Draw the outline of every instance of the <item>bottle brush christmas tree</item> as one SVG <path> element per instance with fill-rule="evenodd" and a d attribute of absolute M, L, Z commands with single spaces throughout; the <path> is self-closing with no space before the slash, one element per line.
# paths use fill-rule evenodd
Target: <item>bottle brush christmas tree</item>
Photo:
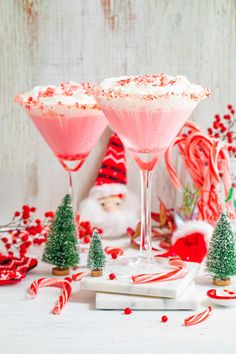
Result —
<path fill-rule="evenodd" d="M 91 269 L 91 276 L 98 277 L 98 276 L 102 276 L 106 261 L 106 257 L 103 248 L 100 235 L 99 234 L 96 228 L 95 230 L 94 228 L 91 241 L 88 255 L 87 264 L 88 268 Z"/>
<path fill-rule="evenodd" d="M 43 256 L 43 260 L 47 262 L 56 266 L 51 272 L 55 275 L 65 275 L 69 274 L 69 267 L 72 267 L 78 264 L 79 260 L 79 257 L 77 249 L 77 244 L 76 229 L 74 219 L 72 204 L 72 198 L 70 194 L 67 194 L 62 201 L 56 212 L 54 219 L 52 223 L 49 231 L 48 240 L 46 244 Z"/>
<path fill-rule="evenodd" d="M 213 284 L 225 286 L 230 284 L 230 276 L 235 275 L 236 273 L 236 257 L 235 238 L 234 234 L 227 211 L 223 210 L 214 230 L 212 238 L 210 242 L 206 263 L 207 269 L 213 276 Z"/>

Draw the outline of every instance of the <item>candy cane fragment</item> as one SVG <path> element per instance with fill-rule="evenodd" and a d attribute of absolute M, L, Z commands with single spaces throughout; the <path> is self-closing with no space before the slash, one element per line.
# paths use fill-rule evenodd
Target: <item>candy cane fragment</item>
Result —
<path fill-rule="evenodd" d="M 170 266 L 174 266 L 177 268 L 167 273 L 144 274 L 141 274 L 132 276 L 132 279 L 133 283 L 138 284 L 148 283 L 153 282 L 165 281 L 169 281 L 179 279 L 185 277 L 188 272 L 188 267 L 186 263 L 180 260 L 169 260 L 169 264 Z"/>
<path fill-rule="evenodd" d="M 195 325 L 204 321 L 212 315 L 213 310 L 211 306 L 208 306 L 208 308 L 202 312 L 200 313 L 189 317 L 184 320 L 184 326 L 190 326 Z"/>

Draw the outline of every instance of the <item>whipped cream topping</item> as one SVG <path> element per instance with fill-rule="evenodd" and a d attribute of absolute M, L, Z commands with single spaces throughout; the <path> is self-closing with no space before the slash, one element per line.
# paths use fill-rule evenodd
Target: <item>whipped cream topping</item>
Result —
<path fill-rule="evenodd" d="M 132 76 L 124 76 L 113 78 L 106 78 L 100 85 L 100 90 L 95 90 L 95 94 L 105 96 L 109 99 L 115 98 L 136 97 L 147 100 L 151 100 L 163 97 L 166 98 L 176 96 L 183 96 L 188 97 L 194 100 L 199 100 L 210 95 L 210 90 L 203 88 L 199 85 L 191 84 L 185 76 L 171 76 L 164 74 L 160 74 L 156 75 Z"/>
<path fill-rule="evenodd" d="M 48 110 L 54 110 L 54 108 L 57 112 L 59 107 L 63 108 L 84 109 L 88 108 L 91 109 L 98 108 L 95 100 L 92 96 L 87 94 L 87 90 L 90 84 L 88 83 L 83 83 L 79 84 L 72 82 L 65 82 L 67 83 L 62 83 L 57 86 L 53 85 L 41 86 L 37 86 L 30 91 L 26 93 L 18 95 L 15 99 L 18 103 L 22 105 L 28 110 L 34 109 L 39 109 L 43 111 Z"/>

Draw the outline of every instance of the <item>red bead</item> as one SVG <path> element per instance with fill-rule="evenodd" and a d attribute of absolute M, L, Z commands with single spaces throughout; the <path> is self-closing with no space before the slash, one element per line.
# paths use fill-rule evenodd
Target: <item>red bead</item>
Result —
<path fill-rule="evenodd" d="M 161 322 L 166 323 L 168 321 L 168 317 L 165 315 L 164 314 L 161 318 Z"/>
<path fill-rule="evenodd" d="M 132 313 L 132 309 L 127 307 L 128 308 L 124 308 L 123 312 L 124 310 L 124 314 L 129 315 Z"/>
<path fill-rule="evenodd" d="M 16 211 L 14 215 L 16 216 L 14 217 L 17 217 L 21 215 L 22 214 L 18 211 Z"/>
<path fill-rule="evenodd" d="M 110 273 L 112 274 L 109 274 L 109 279 L 112 280 L 116 279 L 116 275 L 114 273 Z"/>
<path fill-rule="evenodd" d="M 86 244 L 90 243 L 90 237 L 89 236 L 85 236 L 83 239 L 84 243 Z"/>
<path fill-rule="evenodd" d="M 112 259 L 117 259 L 118 255 L 116 252 L 112 252 L 111 255 Z"/>

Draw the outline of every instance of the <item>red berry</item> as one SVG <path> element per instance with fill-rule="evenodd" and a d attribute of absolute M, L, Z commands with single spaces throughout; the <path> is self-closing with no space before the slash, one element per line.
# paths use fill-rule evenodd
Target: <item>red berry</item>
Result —
<path fill-rule="evenodd" d="M 213 125 L 214 129 L 218 129 L 219 127 L 219 123 L 218 122 L 214 122 Z"/>
<path fill-rule="evenodd" d="M 98 233 L 101 234 L 103 233 L 103 229 L 101 228 L 97 228 Z"/>
<path fill-rule="evenodd" d="M 85 236 L 83 240 L 85 244 L 91 243 L 90 242 L 90 237 L 89 236 Z"/>
<path fill-rule="evenodd" d="M 21 215 L 22 214 L 18 211 L 16 211 L 14 215 L 16 216 L 14 217 L 17 217 Z"/>
<path fill-rule="evenodd" d="M 41 220 L 40 219 L 36 219 L 35 222 L 37 224 L 41 224 Z"/>
<path fill-rule="evenodd" d="M 168 317 L 165 315 L 164 314 L 161 318 L 161 322 L 166 323 L 168 321 Z"/>
<path fill-rule="evenodd" d="M 36 210 L 36 208 L 35 207 L 31 207 L 30 211 L 33 212 L 37 211 Z"/>
<path fill-rule="evenodd" d="M 112 252 L 111 255 L 112 259 L 117 259 L 118 256 L 117 252 Z"/>
<path fill-rule="evenodd" d="M 220 134 L 219 136 L 219 133 L 215 133 L 214 137 L 215 135 L 215 138 L 219 138 Z"/>
<path fill-rule="evenodd" d="M 210 136 L 213 132 L 212 128 L 208 128 L 208 132 Z"/>
<path fill-rule="evenodd" d="M 30 215 L 28 211 L 24 211 L 22 215 L 22 218 L 25 220 L 29 219 Z"/>
<path fill-rule="evenodd" d="M 114 273 L 110 273 L 112 274 L 109 274 L 109 279 L 112 280 L 116 279 L 116 275 Z"/>
<path fill-rule="evenodd" d="M 215 120 L 216 122 L 220 122 L 220 120 L 221 120 L 219 115 L 217 115 L 219 114 L 215 115 Z"/>
<path fill-rule="evenodd" d="M 11 244 L 7 243 L 5 245 L 6 249 L 10 249 L 11 248 Z"/>
<path fill-rule="evenodd" d="M 27 205 L 23 205 L 22 209 L 23 209 L 24 212 L 30 212 L 30 207 Z"/>
<path fill-rule="evenodd" d="M 36 233 L 41 233 L 43 229 L 44 228 L 40 225 L 37 225 L 35 228 Z"/>
<path fill-rule="evenodd" d="M 230 110 L 233 108 L 232 105 L 228 105 L 227 108 Z"/>
<path fill-rule="evenodd" d="M 223 127 L 222 125 L 221 130 L 222 133 L 226 131 L 227 129 L 224 125 Z"/>
<path fill-rule="evenodd" d="M 6 243 L 8 242 L 8 239 L 5 237 L 3 237 L 2 240 L 5 244 Z"/>
<path fill-rule="evenodd" d="M 229 112 L 233 115 L 235 114 L 235 110 L 233 109 Z"/>
<path fill-rule="evenodd" d="M 28 237 L 29 236 L 25 235 L 20 239 L 24 242 L 28 241 Z"/>
<path fill-rule="evenodd" d="M 231 116 L 229 115 L 224 115 L 224 119 L 226 120 L 230 120 Z"/>
<path fill-rule="evenodd" d="M 14 253 L 12 251 L 8 251 L 8 255 L 10 256 L 14 256 Z"/>
<path fill-rule="evenodd" d="M 15 238 L 12 242 L 13 244 L 17 244 L 17 240 Z"/>
<path fill-rule="evenodd" d="M 127 307 L 128 308 L 124 308 L 124 310 L 123 310 L 125 315 L 130 315 L 132 313 L 132 309 Z"/>

